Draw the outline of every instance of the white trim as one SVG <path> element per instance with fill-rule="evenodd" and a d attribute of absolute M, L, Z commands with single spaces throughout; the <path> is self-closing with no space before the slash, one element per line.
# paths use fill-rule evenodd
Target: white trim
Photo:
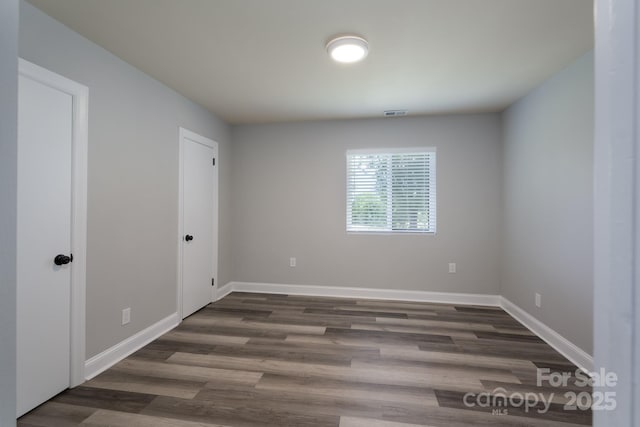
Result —
<path fill-rule="evenodd" d="M 403 290 L 373 289 L 371 288 L 281 284 L 246 282 L 229 282 L 217 290 L 215 301 L 219 300 L 233 292 L 243 292 L 300 295 L 346 298 L 379 299 L 401 301 L 424 302 L 464 305 L 475 305 L 500 307 L 573 363 L 586 372 L 592 372 L 594 368 L 593 357 L 564 337 L 507 299 L 499 295 L 494 295 Z"/>
<path fill-rule="evenodd" d="M 301 285 L 243 282 L 229 282 L 218 290 L 217 300 L 222 298 L 232 292 L 243 292 L 300 295 L 346 298 L 377 299 L 385 300 L 427 302 L 467 305 L 499 306 L 500 296 L 494 295 L 438 292 L 407 290 L 395 290 L 352 287 L 345 287 L 310 285 Z"/>
<path fill-rule="evenodd" d="M 230 294 L 233 290 L 233 284 L 236 282 L 230 282 L 222 286 L 216 286 L 216 288 L 214 291 L 213 298 L 213 302 L 219 301 L 223 298 Z"/>
<path fill-rule="evenodd" d="M 500 297 L 501 302 L 500 306 L 510 315 L 533 332 L 539 337 L 582 370 L 591 373 L 594 369 L 594 361 L 593 357 L 551 328 L 521 308 L 504 297 Z"/>
<path fill-rule="evenodd" d="M 220 300 L 228 295 L 234 291 L 233 287 L 236 282 L 228 282 L 228 283 L 222 286 L 216 288 L 214 295 L 214 302 Z"/>
<path fill-rule="evenodd" d="M 87 231 L 87 163 L 88 141 L 88 105 L 89 89 L 85 86 L 43 68 L 19 57 L 19 74 L 23 76 L 68 94 L 73 98 L 73 109 L 72 175 L 71 240 L 71 247 L 74 258 L 71 270 L 71 304 L 70 337 L 71 341 L 70 354 L 70 373 L 69 384 L 71 388 L 84 382 L 84 371 L 86 328 L 85 322 L 86 300 L 86 253 Z"/>
<path fill-rule="evenodd" d="M 616 384 L 597 384 L 593 393 L 602 396 L 611 392 L 615 393 L 615 410 L 593 411 L 593 426 L 640 426 L 640 412 L 637 408 L 640 396 L 640 271 L 640 32 L 638 24 L 640 17 L 640 2 L 625 0 L 596 0 L 595 65 L 594 225 L 594 340 L 596 369 L 617 375 Z"/>
<path fill-rule="evenodd" d="M 182 311 L 183 305 L 182 300 L 183 276 L 182 272 L 183 260 L 183 244 L 184 228 L 183 224 L 184 212 L 184 205 L 183 201 L 184 197 L 183 193 L 184 179 L 184 173 L 183 160 L 184 156 L 183 149 L 183 128 L 179 126 L 179 133 L 178 146 L 179 150 L 178 163 L 179 178 L 178 199 L 178 228 L 177 251 L 178 258 L 177 266 L 176 309 L 179 319 L 182 319 Z"/>
<path fill-rule="evenodd" d="M 427 152 L 437 153 L 437 147 L 433 146 L 426 147 L 420 146 L 415 147 L 408 147 L 382 148 L 360 149 L 350 149 L 346 151 L 346 156 L 353 155 L 381 154 L 419 154 Z"/>
<path fill-rule="evenodd" d="M 177 310 L 180 319 L 183 319 L 182 306 L 183 274 L 183 243 L 184 229 L 183 225 L 184 217 L 184 146 L 186 139 L 209 147 L 213 149 L 216 160 L 216 164 L 214 168 L 214 183 L 213 229 L 213 246 L 212 275 L 216 286 L 212 287 L 211 301 L 216 300 L 216 291 L 218 280 L 218 254 L 219 250 L 218 245 L 219 239 L 218 235 L 219 225 L 219 157 L 218 142 L 200 135 L 183 127 L 179 127 L 179 153 L 178 160 L 179 164 L 178 168 L 179 172 L 179 192 L 178 203 L 179 207 L 178 218 L 178 254 L 177 277 L 177 294 L 176 298 Z"/>
<path fill-rule="evenodd" d="M 87 381 L 91 379 L 149 343 L 176 327 L 180 322 L 177 311 L 176 312 L 145 329 L 126 339 L 86 361 L 84 368 Z"/>
<path fill-rule="evenodd" d="M 435 235 L 437 227 L 437 174 L 436 147 L 408 147 L 410 148 L 380 149 L 359 149 L 346 151 L 345 212 L 346 224 L 345 229 L 348 235 L 361 233 L 387 235 L 411 234 L 418 235 Z M 353 225 L 353 205 L 360 191 L 360 183 L 367 187 L 371 184 L 370 177 L 363 176 L 356 160 L 354 164 L 354 157 L 363 156 L 378 155 L 386 165 L 389 175 L 394 176 L 394 154 L 407 154 L 424 155 L 427 165 L 423 172 L 428 173 L 428 184 L 426 190 L 428 194 L 429 206 L 427 211 L 429 229 L 393 229 L 393 191 L 390 179 L 386 185 L 386 216 L 379 212 L 379 219 L 385 219 L 385 225 L 384 229 L 379 230 L 371 224 Z M 414 164 L 416 171 L 422 170 Z"/>

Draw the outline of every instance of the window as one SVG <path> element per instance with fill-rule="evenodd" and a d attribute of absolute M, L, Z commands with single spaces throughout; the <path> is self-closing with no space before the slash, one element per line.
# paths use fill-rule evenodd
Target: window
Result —
<path fill-rule="evenodd" d="M 347 232 L 436 233 L 436 155 L 435 148 L 409 148 L 405 149 L 370 150 L 347 150 Z"/>

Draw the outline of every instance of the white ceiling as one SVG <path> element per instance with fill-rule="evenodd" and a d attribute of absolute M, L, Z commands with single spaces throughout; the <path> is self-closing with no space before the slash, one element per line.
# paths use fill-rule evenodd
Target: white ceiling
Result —
<path fill-rule="evenodd" d="M 485 112 L 500 111 L 548 77 L 593 47 L 593 5 L 591 0 L 29 0 L 51 16 L 231 123 L 242 123 L 381 116 L 386 109 L 408 109 L 410 115 L 457 112 Z M 350 65 L 332 63 L 324 49 L 331 35 L 346 32 L 358 33 L 368 39 L 371 51 L 365 61 Z"/>

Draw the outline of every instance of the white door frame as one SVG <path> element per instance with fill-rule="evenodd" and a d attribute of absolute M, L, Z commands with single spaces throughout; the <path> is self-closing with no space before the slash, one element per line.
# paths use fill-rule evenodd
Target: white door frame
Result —
<path fill-rule="evenodd" d="M 595 96 L 594 203 L 594 282 L 594 350 L 595 367 L 617 375 L 617 384 L 613 387 L 595 387 L 596 392 L 615 392 L 616 409 L 594 411 L 594 426 L 625 426 L 640 425 L 640 412 L 637 408 L 640 397 L 640 251 L 640 68 L 640 3 L 633 0 L 596 0 Z"/>
<path fill-rule="evenodd" d="M 182 310 L 183 276 L 183 243 L 184 229 L 183 225 L 184 215 L 184 147 L 187 141 L 193 141 L 212 148 L 218 154 L 218 142 L 200 135 L 183 127 L 179 127 L 179 201 L 178 230 L 178 243 L 177 294 L 177 311 L 180 321 L 183 319 Z M 215 296 L 215 290 L 218 286 L 218 213 L 219 209 L 218 204 L 218 189 L 219 185 L 218 180 L 218 163 L 216 158 L 216 163 L 214 169 L 214 197 L 212 233 L 211 239 L 213 239 L 212 274 L 216 287 L 212 286 L 211 301 L 213 301 Z"/>
<path fill-rule="evenodd" d="M 88 141 L 88 88 L 64 77 L 23 59 L 19 57 L 19 75 L 61 91 L 70 95 L 73 101 L 72 150 L 72 161 L 71 252 L 74 257 L 71 270 L 70 323 L 70 370 L 69 387 L 75 387 L 85 381 L 84 371 L 85 359 L 86 320 L 85 316 L 86 308 L 86 253 L 87 231 L 87 163 Z"/>

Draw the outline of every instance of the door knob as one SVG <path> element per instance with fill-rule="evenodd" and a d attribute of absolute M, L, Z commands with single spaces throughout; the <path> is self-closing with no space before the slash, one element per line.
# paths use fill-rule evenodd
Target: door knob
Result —
<path fill-rule="evenodd" d="M 187 241 L 188 242 L 193 240 L 195 238 L 191 235 L 188 235 L 188 233 L 185 237 L 185 241 Z"/>
<path fill-rule="evenodd" d="M 58 254 L 54 259 L 54 264 L 59 266 L 68 264 L 73 261 L 73 255 L 67 256 L 62 254 Z"/>

